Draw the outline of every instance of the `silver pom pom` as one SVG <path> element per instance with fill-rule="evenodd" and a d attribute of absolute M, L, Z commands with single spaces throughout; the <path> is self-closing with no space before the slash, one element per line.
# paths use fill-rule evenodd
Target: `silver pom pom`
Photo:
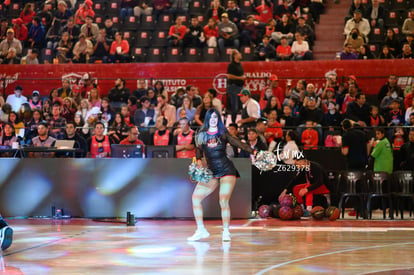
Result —
<path fill-rule="evenodd" d="M 253 165 L 254 165 L 261 171 L 269 171 L 273 169 L 277 164 L 277 158 L 275 154 L 271 152 L 267 151 L 259 151 L 255 156 L 254 160 L 253 161 Z"/>
<path fill-rule="evenodd" d="M 208 183 L 213 177 L 212 171 L 207 168 L 201 167 L 197 167 L 197 163 L 193 163 L 189 165 L 189 171 L 188 173 L 192 181 L 206 183 Z"/>

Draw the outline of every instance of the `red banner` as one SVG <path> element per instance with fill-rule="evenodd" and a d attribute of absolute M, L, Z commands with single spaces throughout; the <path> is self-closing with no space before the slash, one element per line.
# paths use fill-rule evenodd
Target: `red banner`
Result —
<path fill-rule="evenodd" d="M 5 89 L 7 95 L 12 93 L 16 85 L 22 85 L 24 95 L 30 96 L 33 90 L 39 90 L 42 96 L 47 96 L 53 88 L 61 87 L 62 80 L 66 78 L 71 80 L 73 84 L 77 83 L 85 73 L 89 73 L 97 81 L 103 95 L 108 93 L 117 78 L 125 78 L 126 86 L 132 90 L 136 88 L 137 80 L 142 78 L 147 80 L 150 85 L 159 79 L 163 82 L 166 90 L 171 94 L 177 87 L 191 85 L 198 86 L 202 94 L 209 88 L 214 87 L 221 93 L 225 93 L 227 84 L 226 73 L 228 63 L 130 63 L 126 64 L 86 64 L 76 65 L 72 64 L 64 65 L 0 65 L 0 87 Z M 267 79 L 272 74 L 277 74 L 280 80 L 279 84 L 282 88 L 286 87 L 287 80 L 291 79 L 294 86 L 297 80 L 306 79 L 308 83 L 313 83 L 322 88 L 325 82 L 325 74 L 330 71 L 335 71 L 339 81 L 345 80 L 350 75 L 356 75 L 358 84 L 364 93 L 375 95 L 386 81 L 390 74 L 396 74 L 399 78 L 399 85 L 403 87 L 411 83 L 414 72 L 413 60 L 363 60 L 359 61 L 314 61 L 292 62 L 242 62 L 245 73 L 248 77 L 244 86 L 253 93 L 259 93 L 268 83 Z"/>

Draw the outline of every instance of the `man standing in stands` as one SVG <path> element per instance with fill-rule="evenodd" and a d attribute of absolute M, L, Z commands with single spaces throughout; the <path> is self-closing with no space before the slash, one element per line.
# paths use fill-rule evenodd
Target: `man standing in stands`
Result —
<path fill-rule="evenodd" d="M 188 118 L 184 117 L 179 120 L 180 130 L 180 132 L 174 138 L 174 142 L 176 149 L 176 157 L 179 158 L 191 158 L 195 157 L 195 148 L 194 131 L 190 128 Z"/>
<path fill-rule="evenodd" d="M 75 155 L 76 158 L 84 158 L 86 155 L 88 150 L 86 141 L 83 137 L 76 133 L 76 128 L 74 122 L 67 122 L 66 124 L 65 135 L 64 139 L 67 140 L 74 140 L 74 149 L 80 149 L 80 152 L 76 152 Z M 71 156 L 71 153 L 67 151 L 66 156 L 69 157 Z"/>
<path fill-rule="evenodd" d="M 173 145 L 173 135 L 171 131 L 167 129 L 168 120 L 164 117 L 161 116 L 156 119 L 156 123 L 155 126 L 157 130 L 152 134 L 151 141 L 152 145 L 159 146 Z"/>
<path fill-rule="evenodd" d="M 342 154 L 347 157 L 348 169 L 361 170 L 365 169 L 368 162 L 368 139 L 365 133 L 361 130 L 352 126 L 351 121 L 346 118 L 342 123 L 342 127 L 345 132 L 342 137 Z"/>
<path fill-rule="evenodd" d="M 48 135 L 48 127 L 47 123 L 43 122 L 40 122 L 37 128 L 38 136 L 34 137 L 31 141 L 31 145 L 35 147 L 53 147 L 55 143 L 56 139 Z M 29 155 L 31 158 L 35 157 L 50 158 L 54 157 L 55 153 L 53 152 L 30 152 Z"/>
<path fill-rule="evenodd" d="M 112 140 L 106 135 L 104 135 L 105 127 L 103 123 L 101 122 L 97 122 L 95 123 L 95 127 L 94 129 L 95 135 L 89 138 L 87 143 L 88 145 L 88 156 L 92 158 L 110 158 L 111 154 L 111 148 Z"/>
<path fill-rule="evenodd" d="M 22 86 L 18 85 L 15 87 L 14 94 L 10 94 L 7 98 L 6 103 L 10 104 L 14 112 L 19 112 L 20 108 L 23 103 L 27 103 L 27 99 L 26 97 L 22 95 L 23 90 Z"/>
<path fill-rule="evenodd" d="M 240 108 L 240 99 L 238 95 L 243 88 L 244 82 L 246 78 L 241 62 L 242 57 L 241 53 L 237 50 L 233 50 L 231 56 L 231 62 L 227 68 L 227 79 L 228 77 L 227 86 L 227 105 L 230 111 L 231 115 L 231 121 L 236 123 L 237 114 Z"/>
<path fill-rule="evenodd" d="M 122 78 L 117 78 L 115 82 L 115 87 L 110 90 L 108 96 L 111 102 L 110 104 L 112 108 L 119 109 L 120 109 L 121 104 L 123 103 L 127 104 L 130 94 L 131 94 L 129 89 L 125 87 L 126 81 Z"/>

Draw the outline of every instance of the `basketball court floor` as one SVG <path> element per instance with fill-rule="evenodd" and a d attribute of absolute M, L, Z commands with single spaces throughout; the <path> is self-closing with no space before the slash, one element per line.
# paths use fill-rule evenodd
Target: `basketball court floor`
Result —
<path fill-rule="evenodd" d="M 0 274 L 181 274 L 348 274 L 414 274 L 414 220 L 407 216 L 405 220 L 356 220 L 349 218 L 332 222 L 327 220 L 317 221 L 309 218 L 296 221 L 283 221 L 271 218 L 265 219 L 233 220 L 231 225 L 232 241 L 223 243 L 221 239 L 221 222 L 217 220 L 206 221 L 206 226 L 212 235 L 207 239 L 197 242 L 187 242 L 186 238 L 192 234 L 195 228 L 194 221 L 188 220 L 138 220 L 136 226 L 128 226 L 121 222 L 104 222 L 85 219 L 58 220 L 46 219 L 12 219 L 8 220 L 14 231 L 14 241 L 12 246 L 1 255 Z"/>

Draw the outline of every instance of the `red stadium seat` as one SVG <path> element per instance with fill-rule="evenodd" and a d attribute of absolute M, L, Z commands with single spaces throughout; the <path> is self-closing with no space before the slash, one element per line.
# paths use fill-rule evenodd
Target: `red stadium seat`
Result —
<path fill-rule="evenodd" d="M 168 41 L 167 39 L 168 35 L 168 31 L 155 31 L 152 38 L 151 45 L 157 47 L 165 47 L 168 45 Z"/>
<path fill-rule="evenodd" d="M 137 33 L 136 38 L 134 45 L 138 47 L 148 47 L 150 46 L 151 36 L 151 32 L 146 31 L 142 31 Z"/>
<path fill-rule="evenodd" d="M 217 48 L 205 47 L 203 50 L 202 61 L 207 62 L 216 62 L 218 59 L 218 53 Z"/>
<path fill-rule="evenodd" d="M 133 47 L 131 51 L 131 55 L 133 62 L 141 63 L 146 62 L 146 59 L 148 50 L 147 48 L 139 47 Z"/>
<path fill-rule="evenodd" d="M 166 59 L 167 62 L 181 62 L 182 60 L 182 53 L 180 48 L 174 47 L 172 47 L 167 50 Z"/>
<path fill-rule="evenodd" d="M 155 47 L 149 49 L 147 58 L 147 62 L 152 62 L 156 63 L 163 62 L 165 57 L 165 52 L 164 48 Z"/>
<path fill-rule="evenodd" d="M 189 48 L 185 48 L 183 61 L 188 62 L 200 62 L 201 55 L 200 54 L 200 50 L 199 48 L 191 47 Z"/>

